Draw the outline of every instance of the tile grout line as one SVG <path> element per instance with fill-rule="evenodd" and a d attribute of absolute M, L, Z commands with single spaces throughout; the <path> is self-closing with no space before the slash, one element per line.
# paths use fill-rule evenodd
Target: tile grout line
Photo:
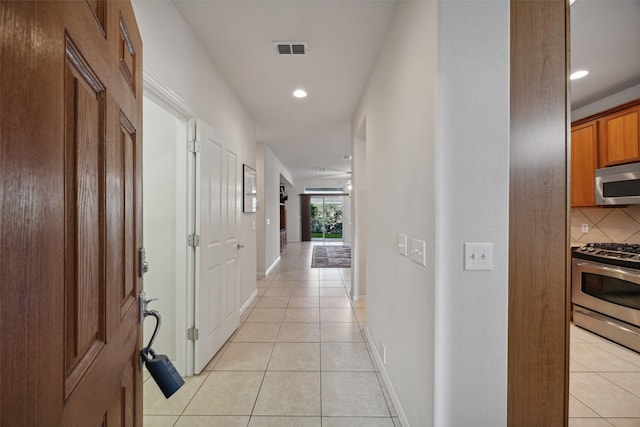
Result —
<path fill-rule="evenodd" d="M 254 403 L 252 407 L 251 412 L 249 415 L 249 419 L 248 424 L 250 424 L 253 417 L 256 405 L 265 380 L 267 371 L 272 358 L 276 343 L 282 326 L 282 322 L 281 321 L 278 329 L 278 333 L 276 335 L 266 367 L 265 367 L 261 383 L 255 398 Z M 267 287 L 269 287 L 271 283 Z"/>
<path fill-rule="evenodd" d="M 323 409 L 322 399 L 323 393 L 323 381 L 322 358 L 322 324 L 320 316 L 320 307 L 318 307 L 319 313 L 318 321 L 319 337 L 320 342 L 319 347 L 319 363 L 320 375 L 319 373 L 320 379 L 320 393 L 319 397 L 320 401 L 320 427 L 322 427 L 323 423 L 323 416 L 324 418 Z"/>

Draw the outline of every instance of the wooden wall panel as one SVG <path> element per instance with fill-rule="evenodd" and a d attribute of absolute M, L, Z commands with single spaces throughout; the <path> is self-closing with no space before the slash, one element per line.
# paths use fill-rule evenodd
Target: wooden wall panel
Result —
<path fill-rule="evenodd" d="M 567 64 L 568 2 L 556 0 L 523 1 L 511 0 L 511 101 L 510 192 L 509 296 L 508 367 L 508 425 L 514 427 L 567 425 L 568 400 L 568 214 L 567 143 L 568 129 Z"/>

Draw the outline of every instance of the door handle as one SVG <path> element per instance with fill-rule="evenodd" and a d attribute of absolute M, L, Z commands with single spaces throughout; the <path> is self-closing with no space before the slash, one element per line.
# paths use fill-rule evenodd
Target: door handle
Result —
<path fill-rule="evenodd" d="M 245 246 L 239 243 L 237 245 L 237 250 L 243 249 L 244 247 Z"/>
<path fill-rule="evenodd" d="M 140 323 L 143 323 L 145 318 L 150 312 L 147 308 L 147 307 L 150 302 L 158 300 L 158 298 L 154 298 L 148 299 L 146 298 L 146 294 L 144 290 L 140 292 L 139 299 L 140 321 Z"/>

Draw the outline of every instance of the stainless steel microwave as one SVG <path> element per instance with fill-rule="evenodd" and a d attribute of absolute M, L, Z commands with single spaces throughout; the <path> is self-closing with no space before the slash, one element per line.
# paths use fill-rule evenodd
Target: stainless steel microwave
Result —
<path fill-rule="evenodd" d="M 596 196 L 596 203 L 599 205 L 619 205 L 640 204 L 640 162 L 625 165 L 602 168 L 596 170 L 595 186 Z"/>

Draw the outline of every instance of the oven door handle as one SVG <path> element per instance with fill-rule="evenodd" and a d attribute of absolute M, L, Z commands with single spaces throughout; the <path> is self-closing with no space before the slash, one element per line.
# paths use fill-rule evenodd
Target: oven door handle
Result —
<path fill-rule="evenodd" d="M 636 270 L 618 266 L 613 266 L 605 264 L 574 258 L 573 261 L 573 266 L 576 268 L 577 272 L 585 272 L 617 278 L 634 283 L 640 284 L 640 270 Z"/>

